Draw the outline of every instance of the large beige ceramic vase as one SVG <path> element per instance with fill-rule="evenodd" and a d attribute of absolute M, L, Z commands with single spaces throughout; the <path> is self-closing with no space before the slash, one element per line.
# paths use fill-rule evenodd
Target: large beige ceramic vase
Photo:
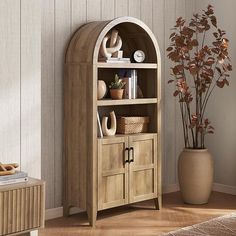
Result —
<path fill-rule="evenodd" d="M 213 178 L 213 159 L 211 155 L 207 149 L 184 149 L 179 157 L 178 166 L 178 174 L 181 194 L 185 203 L 194 204 L 204 204 L 208 202 L 212 190 Z"/>

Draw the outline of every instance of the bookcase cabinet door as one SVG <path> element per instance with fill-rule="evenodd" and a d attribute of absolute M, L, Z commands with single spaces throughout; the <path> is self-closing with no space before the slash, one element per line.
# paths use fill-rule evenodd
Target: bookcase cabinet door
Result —
<path fill-rule="evenodd" d="M 109 138 L 98 139 L 98 210 L 100 210 L 118 206 L 123 205 L 128 203 L 128 165 L 129 163 L 125 161 L 128 160 L 128 137 L 117 137 L 111 138 L 110 136 Z"/>
<path fill-rule="evenodd" d="M 145 135 L 129 136 L 130 159 L 133 160 L 129 165 L 129 185 L 130 187 L 129 192 L 129 202 L 131 203 L 144 200 L 155 198 L 157 197 L 157 134 L 143 134 Z"/>

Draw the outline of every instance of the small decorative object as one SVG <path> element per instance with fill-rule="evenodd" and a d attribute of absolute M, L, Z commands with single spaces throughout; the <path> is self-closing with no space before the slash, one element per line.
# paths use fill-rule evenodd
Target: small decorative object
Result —
<path fill-rule="evenodd" d="M 97 116 L 98 130 L 98 137 L 99 137 L 103 138 L 103 134 L 100 120 L 99 114 L 97 111 Z"/>
<path fill-rule="evenodd" d="M 141 50 L 136 50 L 133 54 L 133 58 L 134 62 L 140 63 L 144 61 L 145 59 L 145 53 Z"/>
<path fill-rule="evenodd" d="M 141 89 L 139 85 L 137 88 L 137 97 L 139 98 L 143 98 L 143 96 L 144 98 L 143 93 Z"/>
<path fill-rule="evenodd" d="M 106 83 L 102 80 L 98 80 L 97 87 L 97 98 L 98 100 L 104 98 L 106 96 L 107 92 L 107 88 Z"/>
<path fill-rule="evenodd" d="M 20 166 L 16 163 L 6 164 L 2 164 L 0 161 L 0 176 L 9 175 L 11 175 L 15 173 L 15 168 L 19 167 Z"/>
<path fill-rule="evenodd" d="M 127 134 L 142 133 L 147 132 L 148 130 L 149 117 L 145 116 L 146 117 L 119 117 L 117 121 L 117 133 L 123 134 Z"/>
<path fill-rule="evenodd" d="M 107 125 L 108 121 L 108 117 L 103 117 L 102 122 L 102 130 L 104 135 L 107 136 L 111 136 L 115 135 L 117 127 L 115 112 L 114 111 L 110 112 L 111 124 L 110 129 L 108 129 Z"/>
<path fill-rule="evenodd" d="M 123 56 L 123 52 L 119 52 L 122 46 L 122 40 L 120 36 L 118 35 L 118 31 L 116 30 L 112 30 L 112 32 L 107 34 L 104 38 L 101 45 L 100 50 L 100 55 L 105 58 L 109 58 L 113 56 L 114 57 L 120 58 Z M 107 48 L 107 42 L 110 38 L 110 46 L 111 47 Z"/>
<path fill-rule="evenodd" d="M 175 82 L 175 90 L 173 95 L 178 98 L 181 112 L 185 148 L 180 155 L 178 165 L 178 171 L 180 187 L 183 199 L 186 203 L 197 204 L 207 203 L 211 192 L 213 180 L 213 161 L 211 156 L 205 146 L 205 138 L 207 134 L 213 134 L 214 130 L 205 114 L 209 99 L 212 93 L 215 88 L 222 88 L 229 85 L 229 73 L 232 69 L 229 56 L 228 47 L 228 40 L 225 36 L 225 31 L 218 28 L 216 19 L 213 8 L 210 4 L 202 14 L 194 14 L 188 25 L 182 17 L 178 18 L 174 27 L 174 31 L 170 36 L 171 43 L 167 49 L 170 60 L 175 63 L 172 69 L 173 79 L 169 80 L 168 83 Z M 210 38 L 206 41 L 208 34 L 212 34 Z"/>
<path fill-rule="evenodd" d="M 109 85 L 111 97 L 113 99 L 122 99 L 124 90 L 123 88 L 125 84 L 126 83 L 122 81 L 122 78 L 121 80 L 117 74 L 116 73 L 115 78 L 113 83 L 112 81 L 110 87 Z"/>

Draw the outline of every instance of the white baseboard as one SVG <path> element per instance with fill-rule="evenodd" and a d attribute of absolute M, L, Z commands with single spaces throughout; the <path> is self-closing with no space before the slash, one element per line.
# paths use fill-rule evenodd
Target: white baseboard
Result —
<path fill-rule="evenodd" d="M 48 220 L 58 218 L 63 216 L 63 207 L 60 207 L 56 208 L 46 209 L 45 215 L 45 219 Z M 70 214 L 75 214 L 83 212 L 84 211 L 80 209 L 75 207 L 72 207 L 70 210 Z"/>
<path fill-rule="evenodd" d="M 213 191 L 220 192 L 233 195 L 236 195 L 236 188 L 235 186 L 231 186 L 217 183 L 214 183 L 213 186 Z"/>
<path fill-rule="evenodd" d="M 169 185 L 164 185 L 162 190 L 163 192 L 163 194 L 175 192 L 179 191 L 179 185 L 177 184 L 171 184 Z"/>
<path fill-rule="evenodd" d="M 236 195 L 236 187 L 232 186 L 225 185 L 217 183 L 214 183 L 213 186 L 213 191 L 221 192 L 224 193 L 229 194 Z M 63 216 L 63 207 L 59 207 L 57 208 L 47 209 L 46 212 L 45 219 L 48 220 L 58 218 Z M 168 185 L 164 185 L 163 188 L 163 193 L 170 193 L 179 191 L 179 185 L 177 184 L 172 184 Z M 83 212 L 83 211 L 78 208 L 72 207 L 70 210 L 70 214 L 75 214 Z"/>
<path fill-rule="evenodd" d="M 236 195 L 236 188 L 235 186 L 231 186 L 217 183 L 213 183 L 213 191 L 229 194 L 234 195 Z M 164 185 L 163 188 L 163 193 L 169 193 L 176 192 L 180 190 L 178 184 L 173 184 L 169 185 Z"/>
<path fill-rule="evenodd" d="M 63 207 L 60 207 L 56 208 L 46 209 L 45 215 L 45 219 L 48 220 L 58 218 L 63 216 Z"/>

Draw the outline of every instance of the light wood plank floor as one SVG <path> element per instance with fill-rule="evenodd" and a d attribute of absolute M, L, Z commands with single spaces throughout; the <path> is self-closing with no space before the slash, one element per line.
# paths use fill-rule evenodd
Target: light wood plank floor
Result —
<path fill-rule="evenodd" d="M 40 236 L 110 236 L 125 236 L 127 235 L 132 236 L 157 235 L 200 222 L 226 214 L 236 212 L 236 196 L 214 192 L 211 197 L 210 202 L 207 204 L 198 206 L 183 204 L 179 192 L 175 193 L 167 194 L 163 196 L 163 207 L 161 211 L 154 210 L 154 205 L 153 201 L 148 201 L 134 205 L 121 207 L 103 211 L 98 213 L 98 218 L 96 228 L 92 228 L 88 226 L 86 214 L 83 213 L 71 216 L 68 218 L 60 218 L 52 220 L 46 222 L 46 228 L 40 231 Z"/>

